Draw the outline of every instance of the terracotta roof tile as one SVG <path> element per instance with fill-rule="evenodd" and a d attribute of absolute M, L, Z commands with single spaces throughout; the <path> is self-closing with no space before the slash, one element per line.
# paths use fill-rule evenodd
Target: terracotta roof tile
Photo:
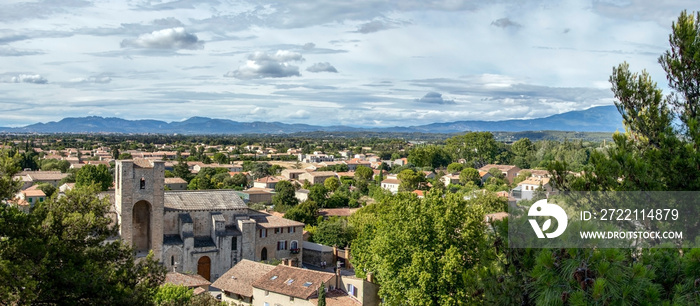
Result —
<path fill-rule="evenodd" d="M 188 182 L 183 179 L 179 177 L 174 177 L 176 178 L 165 178 L 165 184 L 185 184 Z"/>
<path fill-rule="evenodd" d="M 350 296 L 345 292 L 339 289 L 335 289 L 333 290 L 329 290 L 326 294 L 326 306 L 351 306 L 362 305 L 362 303 L 354 298 Z M 319 298 L 315 297 L 309 300 L 312 305 L 316 305 L 318 303 L 318 299 Z"/>
<path fill-rule="evenodd" d="M 264 213 L 259 212 L 255 210 L 249 210 L 249 217 L 257 222 L 257 227 L 262 228 L 274 228 L 296 226 L 304 226 L 304 223 L 299 222 L 292 220 L 287 219 L 274 216 Z"/>
<path fill-rule="evenodd" d="M 196 274 L 184 274 L 177 272 L 168 272 L 165 279 L 165 283 L 167 283 L 189 287 L 209 286 L 212 283 L 208 281 L 201 276 Z"/>
<path fill-rule="evenodd" d="M 253 288 L 251 284 L 275 268 L 275 266 L 243 259 L 235 265 L 215 281 L 212 285 L 213 286 L 222 290 L 247 297 L 253 297 Z"/>
<path fill-rule="evenodd" d="M 329 208 L 327 209 L 319 209 L 318 214 L 321 216 L 349 216 L 359 209 L 360 208 Z"/>
<path fill-rule="evenodd" d="M 257 280 L 252 285 L 253 287 L 278 293 L 285 295 L 303 299 L 308 299 L 315 295 L 322 282 L 325 283 L 333 279 L 334 274 L 326 272 L 322 272 L 300 268 L 278 265 L 272 270 Z"/>

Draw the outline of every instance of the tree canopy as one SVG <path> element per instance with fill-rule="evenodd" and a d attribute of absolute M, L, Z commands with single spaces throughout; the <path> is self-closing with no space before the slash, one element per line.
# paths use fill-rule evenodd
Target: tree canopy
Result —
<path fill-rule="evenodd" d="M 152 255 L 136 262 L 131 248 L 124 245 L 118 240 L 107 240 L 117 234 L 116 227 L 111 225 L 112 221 L 108 214 L 108 201 L 97 198 L 95 189 L 85 187 L 72 190 L 64 196 L 37 203 L 30 213 L 19 211 L 15 206 L 0 205 L 0 265 L 0 304 L 55 304 L 60 303 L 83 304 L 148 304 L 157 287 L 164 281 L 165 269 Z"/>
<path fill-rule="evenodd" d="M 109 168 L 104 164 L 96 165 L 86 165 L 81 168 L 76 172 L 75 176 L 75 180 L 76 187 L 83 187 L 95 184 L 99 186 L 101 191 L 105 191 L 112 187 L 113 181 L 113 176 L 111 173 Z"/>

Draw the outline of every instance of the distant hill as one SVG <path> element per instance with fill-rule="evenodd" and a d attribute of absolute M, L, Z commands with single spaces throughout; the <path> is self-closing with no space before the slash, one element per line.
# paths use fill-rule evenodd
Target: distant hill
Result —
<path fill-rule="evenodd" d="M 319 131 L 324 132 L 346 132 L 361 131 L 384 132 L 413 133 L 457 133 L 467 131 L 497 131 L 512 132 L 549 130 L 554 131 L 601 132 L 613 132 L 617 130 L 623 130 L 621 117 L 614 106 L 600 106 L 581 111 L 573 111 L 542 118 L 515 120 L 493 121 L 461 121 L 445 123 L 435 123 L 426 125 L 403 127 L 375 128 L 362 128 L 342 126 L 317 126 L 305 124 L 288 124 L 277 122 L 241 122 L 225 119 L 215 119 L 203 117 L 193 117 L 180 122 L 167 122 L 156 120 L 129 120 L 118 118 L 107 118 L 94 116 L 73 118 L 65 118 L 57 122 L 39 123 L 17 128 L 0 128 L 0 132 L 15 133 L 84 133 L 165 134 L 284 134 L 290 133 Z"/>

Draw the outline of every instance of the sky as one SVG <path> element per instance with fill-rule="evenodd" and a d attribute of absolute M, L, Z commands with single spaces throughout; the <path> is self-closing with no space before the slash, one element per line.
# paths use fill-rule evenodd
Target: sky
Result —
<path fill-rule="evenodd" d="M 663 89 L 666 85 L 664 73 L 656 60 L 667 48 L 671 24 L 684 9 L 695 10 L 697 0 L 628 0 L 564 1 L 530 0 L 493 1 L 473 0 L 242 1 L 214 0 L 56 0 L 26 1 L 4 0 L 0 3 L 0 126 L 19 126 L 71 117 L 94 116 L 181 121 L 196 115 L 244 122 L 259 121 L 366 127 L 406 126 L 465 120 L 495 120 L 535 118 L 614 103 L 608 80 L 613 67 L 627 60 L 633 71 L 647 70 Z"/>

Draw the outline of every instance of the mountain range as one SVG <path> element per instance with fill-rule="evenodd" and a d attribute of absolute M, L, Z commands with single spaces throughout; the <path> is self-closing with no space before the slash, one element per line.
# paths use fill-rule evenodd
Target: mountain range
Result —
<path fill-rule="evenodd" d="M 280 134 L 321 131 L 326 132 L 349 132 L 356 131 L 390 132 L 411 133 L 415 132 L 430 133 L 456 133 L 468 131 L 498 131 L 509 132 L 549 130 L 556 131 L 601 132 L 613 132 L 617 130 L 623 131 L 622 119 L 615 106 L 599 106 L 580 111 L 572 111 L 542 118 L 494 121 L 461 121 L 402 127 L 366 128 L 343 126 L 319 126 L 304 124 L 289 124 L 277 122 L 241 122 L 225 119 L 215 119 L 203 117 L 194 117 L 178 122 L 168 122 L 156 120 L 129 120 L 111 117 L 107 118 L 94 116 L 71 118 L 65 118 L 57 122 L 38 123 L 16 128 L 6 128 L 0 127 L 0 132 L 9 133 L 94 133 L 155 134 Z"/>

